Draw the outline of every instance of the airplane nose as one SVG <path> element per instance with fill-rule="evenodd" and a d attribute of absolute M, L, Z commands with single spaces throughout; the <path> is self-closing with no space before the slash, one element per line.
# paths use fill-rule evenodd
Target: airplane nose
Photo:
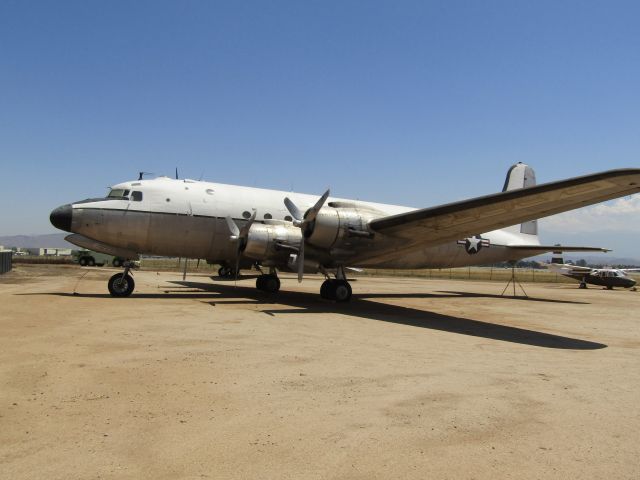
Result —
<path fill-rule="evenodd" d="M 71 233 L 72 212 L 72 208 L 71 204 L 66 204 L 55 209 L 51 212 L 50 217 L 50 221 L 54 227 Z"/>

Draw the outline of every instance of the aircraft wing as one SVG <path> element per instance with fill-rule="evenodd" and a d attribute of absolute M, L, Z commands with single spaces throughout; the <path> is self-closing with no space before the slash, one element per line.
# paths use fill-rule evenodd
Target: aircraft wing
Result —
<path fill-rule="evenodd" d="M 608 200 L 640 192 L 640 169 L 623 169 L 608 171 L 489 195 L 372 220 L 369 225 L 372 231 L 405 239 L 408 245 L 434 245 L 544 217 Z"/>

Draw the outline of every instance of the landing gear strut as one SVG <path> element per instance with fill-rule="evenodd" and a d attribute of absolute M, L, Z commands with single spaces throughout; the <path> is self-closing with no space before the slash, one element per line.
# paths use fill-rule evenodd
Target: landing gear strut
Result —
<path fill-rule="evenodd" d="M 136 264 L 131 261 L 125 261 L 124 264 L 125 269 L 124 269 L 123 273 L 114 274 L 108 281 L 108 290 L 113 297 L 126 297 L 130 296 L 134 289 L 135 283 L 132 277 L 129 273 L 132 269 L 136 268 Z"/>
<path fill-rule="evenodd" d="M 344 269 L 341 265 L 337 270 L 335 279 L 326 279 L 321 286 L 320 293 L 322 298 L 339 302 L 346 302 L 350 300 L 352 295 L 352 288 L 347 280 L 344 271 Z"/>

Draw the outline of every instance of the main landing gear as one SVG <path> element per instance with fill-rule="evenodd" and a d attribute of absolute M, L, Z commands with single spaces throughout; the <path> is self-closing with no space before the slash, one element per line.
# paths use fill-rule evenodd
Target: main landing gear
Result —
<path fill-rule="evenodd" d="M 323 299 L 332 300 L 338 302 L 346 302 L 350 300 L 352 296 L 352 288 L 345 276 L 343 267 L 338 267 L 335 279 L 331 279 L 326 271 L 322 270 L 327 278 L 321 285 L 320 294 Z M 277 275 L 275 268 L 271 268 L 268 274 L 264 273 L 263 274 L 258 265 L 257 268 L 262 274 L 257 277 L 256 282 L 256 288 L 261 291 L 273 294 L 277 293 L 280 289 L 281 283 Z"/>
<path fill-rule="evenodd" d="M 136 264 L 131 261 L 125 261 L 124 264 L 125 269 L 124 269 L 123 273 L 114 274 L 108 281 L 108 290 L 113 297 L 126 297 L 130 296 L 134 289 L 135 283 L 132 277 L 129 273 L 132 269 L 136 268 Z"/>
<path fill-rule="evenodd" d="M 256 280 L 256 289 L 269 293 L 276 293 L 279 291 L 281 283 L 276 273 L 261 274 Z"/>
<path fill-rule="evenodd" d="M 324 281 L 321 286 L 320 293 L 322 298 L 339 302 L 344 302 L 349 301 L 352 295 L 352 289 L 347 280 L 341 279 L 329 279 Z"/>
<path fill-rule="evenodd" d="M 339 302 L 346 302 L 350 300 L 352 295 L 352 289 L 346 278 L 344 271 L 344 267 L 340 266 L 337 270 L 335 279 L 328 278 L 322 283 L 320 291 L 321 297 L 324 299 L 333 300 Z"/>
<path fill-rule="evenodd" d="M 218 269 L 218 273 L 219 277 L 226 278 L 234 278 L 236 275 L 235 270 L 231 267 L 226 266 L 222 266 Z"/>

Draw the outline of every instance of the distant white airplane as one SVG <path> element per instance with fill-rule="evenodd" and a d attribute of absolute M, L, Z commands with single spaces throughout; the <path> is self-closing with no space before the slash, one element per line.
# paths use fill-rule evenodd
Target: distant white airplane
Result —
<path fill-rule="evenodd" d="M 562 275 L 579 281 L 579 288 L 586 289 L 588 284 L 603 286 L 610 290 L 616 287 L 635 289 L 636 281 L 627 274 L 631 272 L 640 272 L 640 268 L 621 269 L 609 268 L 594 268 L 578 266 L 570 263 L 564 263 L 561 252 L 555 251 L 551 263 L 546 265 L 548 269 Z"/>
<path fill-rule="evenodd" d="M 142 254 L 204 259 L 221 265 L 220 276 L 234 276 L 240 268 L 268 269 L 257 278 L 256 288 L 275 293 L 281 288 L 277 270 L 296 271 L 300 282 L 304 273 L 322 272 L 326 278 L 320 291 L 322 298 L 347 302 L 353 293 L 344 270 L 350 267 L 407 269 L 456 267 L 517 260 L 549 251 L 608 251 L 601 248 L 540 245 L 536 219 L 611 199 L 640 192 L 640 169 L 613 170 L 536 186 L 534 170 L 521 162 L 509 168 L 502 192 L 425 209 L 421 209 L 329 197 L 329 190 L 319 198 L 310 195 L 165 177 L 126 182 L 113 186 L 106 197 L 68 204 L 53 210 L 49 218 L 55 227 L 73 233 L 65 239 L 78 246 L 134 260 Z M 129 273 L 133 263 L 127 262 L 123 273 L 114 275 L 107 283 L 112 296 L 129 296 L 135 286 Z"/>

